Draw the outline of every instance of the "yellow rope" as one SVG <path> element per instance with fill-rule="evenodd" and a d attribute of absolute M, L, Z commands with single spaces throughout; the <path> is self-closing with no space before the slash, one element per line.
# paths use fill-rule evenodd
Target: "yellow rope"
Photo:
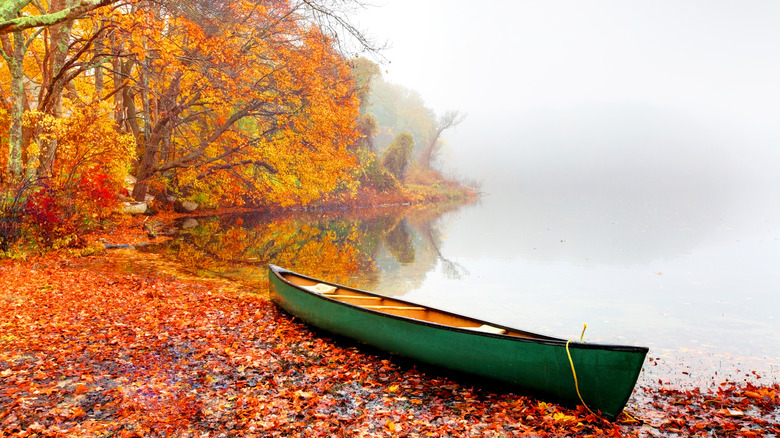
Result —
<path fill-rule="evenodd" d="M 597 415 L 588 407 L 580 393 L 578 385 L 578 381 L 575 368 L 569 349 L 569 343 L 573 341 L 568 340 L 566 344 L 566 350 L 567 354 L 571 367 L 575 384 L 575 388 L 578 396 L 584 407 L 593 415 Z M 584 333 L 587 327 L 587 323 L 585 323 L 581 336 L 580 341 L 582 342 L 583 336 L 584 338 Z"/>
<path fill-rule="evenodd" d="M 620 413 L 628 417 L 628 422 L 641 423 L 641 421 L 637 419 L 628 412 L 629 411 L 624 410 Z"/>

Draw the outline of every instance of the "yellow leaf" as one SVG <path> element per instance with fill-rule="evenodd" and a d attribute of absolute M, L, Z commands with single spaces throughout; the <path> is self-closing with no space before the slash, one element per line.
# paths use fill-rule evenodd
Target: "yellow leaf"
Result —
<path fill-rule="evenodd" d="M 577 418 L 573 416 L 568 415 L 558 412 L 557 412 L 553 414 L 553 420 L 556 422 L 564 423 L 568 423 L 576 421 Z"/>

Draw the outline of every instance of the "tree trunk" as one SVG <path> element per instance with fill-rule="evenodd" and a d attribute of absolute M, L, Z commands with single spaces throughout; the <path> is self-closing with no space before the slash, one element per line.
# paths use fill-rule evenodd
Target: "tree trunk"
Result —
<path fill-rule="evenodd" d="M 101 62 L 96 65 L 94 69 L 95 91 L 95 95 L 97 99 L 100 99 L 103 93 L 104 85 L 103 62 Z M 94 44 L 94 55 L 95 59 L 102 56 L 105 48 L 104 37 L 102 34 L 99 38 L 97 38 Z M 105 25 L 105 21 L 101 20 L 101 25 Z"/>
<path fill-rule="evenodd" d="M 22 160 L 23 126 L 22 122 L 24 111 L 24 86 L 23 59 L 26 51 L 23 32 L 19 31 L 12 34 L 12 42 L 7 36 L 3 36 L 3 54 L 11 74 L 10 99 L 10 108 L 11 124 L 9 128 L 9 146 L 7 167 L 6 171 L 9 179 L 13 181 L 20 181 L 23 169 Z"/>
<path fill-rule="evenodd" d="M 138 201 L 143 201 L 148 191 L 148 183 L 158 170 L 161 148 L 182 109 L 177 103 L 177 97 L 180 93 L 180 84 L 181 74 L 177 74 L 171 81 L 169 86 L 158 103 L 155 114 L 149 114 L 152 110 L 148 97 L 148 93 L 142 91 L 142 97 L 145 115 L 144 134 L 143 142 L 144 146 L 143 154 L 137 169 L 136 182 L 131 196 Z M 148 77 L 145 73 L 141 73 L 142 89 L 146 88 Z"/>
<path fill-rule="evenodd" d="M 447 111 L 440 119 L 438 124 L 431 133 L 429 137 L 427 147 L 420 153 L 420 164 L 426 168 L 430 169 L 436 156 L 439 151 L 437 144 L 443 131 L 459 124 L 465 120 L 466 116 L 458 111 Z"/>
<path fill-rule="evenodd" d="M 61 74 L 67 58 L 73 23 L 73 19 L 64 22 L 53 25 L 50 29 L 49 60 L 48 73 L 45 77 L 42 87 L 47 96 L 38 104 L 43 104 L 42 111 L 57 118 L 62 116 L 62 96 L 65 85 L 65 75 Z M 57 143 L 55 139 L 40 141 L 40 166 L 38 172 L 40 176 L 51 176 L 57 152 Z M 73 0 L 53 0 L 51 6 L 51 10 L 61 10 L 73 5 Z"/>
<path fill-rule="evenodd" d="M 434 153 L 435 148 L 440 136 L 444 129 L 443 127 L 439 126 L 433 133 L 429 139 L 428 143 L 421 153 L 420 158 L 420 164 L 425 168 L 430 169 L 432 160 Z"/>

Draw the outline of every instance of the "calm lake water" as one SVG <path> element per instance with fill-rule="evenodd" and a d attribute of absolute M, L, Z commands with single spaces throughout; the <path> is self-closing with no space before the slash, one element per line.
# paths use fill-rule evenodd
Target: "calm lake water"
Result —
<path fill-rule="evenodd" d="M 756 378 L 750 371 L 757 371 L 763 384 L 780 381 L 780 215 L 771 190 L 727 193 L 713 189 L 675 190 L 660 187 L 654 196 L 640 195 L 629 188 L 590 191 L 551 188 L 547 190 L 517 190 L 486 196 L 472 205 L 443 207 L 387 207 L 338 212 L 298 212 L 282 217 L 266 218 L 259 214 L 192 220 L 165 250 L 219 275 L 265 278 L 265 264 L 271 262 L 307 274 L 500 323 L 565 338 L 578 339 L 584 323 L 588 324 L 585 341 L 647 345 L 663 365 L 647 368 L 639 382 L 663 380 L 696 384 Z"/>

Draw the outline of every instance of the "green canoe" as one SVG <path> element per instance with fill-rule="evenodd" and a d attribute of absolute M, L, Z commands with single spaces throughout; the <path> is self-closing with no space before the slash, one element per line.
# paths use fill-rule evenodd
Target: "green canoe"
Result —
<path fill-rule="evenodd" d="M 272 301 L 289 313 L 314 326 L 387 351 L 437 366 L 508 384 L 517 389 L 568 404 L 584 403 L 589 409 L 600 412 L 609 419 L 615 419 L 623 409 L 632 392 L 648 351 L 646 347 L 597 344 L 569 341 L 486 322 L 421 305 L 311 278 L 273 265 L 269 265 L 270 292 Z"/>

